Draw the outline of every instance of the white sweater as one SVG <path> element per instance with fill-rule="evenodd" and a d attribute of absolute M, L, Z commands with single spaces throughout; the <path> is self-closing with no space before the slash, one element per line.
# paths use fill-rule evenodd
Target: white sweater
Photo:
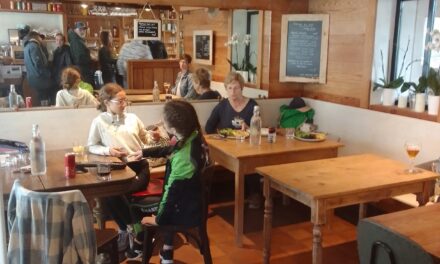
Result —
<path fill-rule="evenodd" d="M 62 106 L 73 106 L 77 107 L 80 105 L 82 105 L 97 106 L 99 102 L 97 100 L 91 93 L 82 89 L 74 89 L 66 90 L 68 89 L 65 89 L 58 91 L 56 97 L 56 105 L 57 107 Z"/>
<path fill-rule="evenodd" d="M 135 114 L 129 113 L 125 113 L 118 121 L 116 115 L 113 115 L 107 112 L 103 112 L 92 121 L 91 127 L 89 133 L 88 142 L 89 152 L 100 155 L 110 155 L 110 148 L 123 148 L 130 154 L 142 149 L 145 145 L 152 141 L 152 135 L 146 131 L 142 122 Z"/>

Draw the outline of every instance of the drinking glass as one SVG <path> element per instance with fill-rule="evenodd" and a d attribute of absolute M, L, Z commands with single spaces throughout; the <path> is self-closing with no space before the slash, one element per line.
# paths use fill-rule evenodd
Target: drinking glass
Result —
<path fill-rule="evenodd" d="M 421 144 L 417 141 L 406 141 L 404 147 L 409 159 L 409 169 L 405 170 L 406 173 L 413 174 L 418 172 L 418 170 L 414 168 L 414 161 L 421 149 Z"/>
<path fill-rule="evenodd" d="M 294 138 L 294 134 L 295 130 L 294 128 L 285 128 L 285 135 L 286 139 L 292 139 Z"/>
<path fill-rule="evenodd" d="M 76 141 L 76 142 L 73 143 L 72 150 L 75 154 L 77 159 L 77 161 L 82 161 L 84 157 L 85 150 L 85 146 L 80 143 Z"/>
<path fill-rule="evenodd" d="M 97 174 L 98 180 L 103 181 L 107 181 L 111 179 L 111 164 L 107 163 L 98 163 L 97 166 Z"/>

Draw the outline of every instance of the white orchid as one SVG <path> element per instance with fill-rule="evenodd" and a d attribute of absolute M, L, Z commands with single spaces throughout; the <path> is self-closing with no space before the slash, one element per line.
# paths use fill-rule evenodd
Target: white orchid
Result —
<path fill-rule="evenodd" d="M 236 61 L 237 62 L 233 63 L 228 59 L 227 60 L 232 67 L 237 71 L 249 71 L 247 70 L 255 71 L 255 67 L 249 62 L 250 54 L 245 54 L 244 56 L 242 61 L 241 59 L 241 64 L 238 62 L 240 61 L 238 57 L 238 46 L 243 46 L 245 49 L 245 53 L 246 53 L 246 46 L 250 45 L 251 38 L 251 34 L 247 34 L 242 37 L 238 33 L 234 33 L 231 37 L 226 43 L 225 41 L 225 46 L 228 46 L 235 47 Z"/>

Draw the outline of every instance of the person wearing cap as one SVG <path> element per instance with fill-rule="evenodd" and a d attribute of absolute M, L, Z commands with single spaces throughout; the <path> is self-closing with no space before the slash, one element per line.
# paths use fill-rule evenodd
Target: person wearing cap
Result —
<path fill-rule="evenodd" d="M 79 21 L 74 23 L 74 29 L 69 29 L 68 34 L 68 40 L 70 44 L 70 48 L 73 61 L 73 64 L 78 66 L 80 70 L 82 78 L 86 83 L 94 84 L 94 76 L 93 72 L 91 68 L 91 64 L 92 60 L 91 61 L 90 51 L 87 47 L 84 39 L 86 36 L 86 30 L 87 28 L 84 22 Z"/>
<path fill-rule="evenodd" d="M 305 101 L 300 97 L 294 97 L 288 106 L 283 104 L 280 108 L 280 126 L 283 128 L 297 128 L 303 123 L 313 122 L 314 113 L 315 113 L 313 109 L 306 105 Z"/>

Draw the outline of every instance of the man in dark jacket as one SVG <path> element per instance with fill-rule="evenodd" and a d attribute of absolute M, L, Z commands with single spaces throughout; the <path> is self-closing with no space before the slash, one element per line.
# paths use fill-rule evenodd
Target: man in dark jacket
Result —
<path fill-rule="evenodd" d="M 70 47 L 69 45 L 65 44 L 65 36 L 61 33 L 57 33 L 55 37 L 57 48 L 53 51 L 52 74 L 53 78 L 55 81 L 55 83 L 52 95 L 51 95 L 54 99 L 57 92 L 60 88 L 61 78 L 61 74 L 64 69 L 65 68 L 73 64 L 71 56 Z"/>
<path fill-rule="evenodd" d="M 24 38 L 24 62 L 25 62 L 27 78 L 29 85 L 35 94 L 35 98 L 32 98 L 32 102 L 35 107 L 41 105 L 41 101 L 45 101 L 50 99 L 50 92 L 52 88 L 52 82 L 51 75 L 48 58 L 43 51 L 42 40 L 40 36 L 37 32 L 31 31 Z"/>
<path fill-rule="evenodd" d="M 68 40 L 70 44 L 70 48 L 73 61 L 73 64 L 77 65 L 81 72 L 82 78 L 84 81 L 93 85 L 94 83 L 94 76 L 93 72 L 91 68 L 91 60 L 90 51 L 87 47 L 84 39 L 86 35 L 86 30 L 87 28 L 84 22 L 78 21 L 80 22 L 75 22 L 74 30 L 69 29 L 68 34 Z"/>

